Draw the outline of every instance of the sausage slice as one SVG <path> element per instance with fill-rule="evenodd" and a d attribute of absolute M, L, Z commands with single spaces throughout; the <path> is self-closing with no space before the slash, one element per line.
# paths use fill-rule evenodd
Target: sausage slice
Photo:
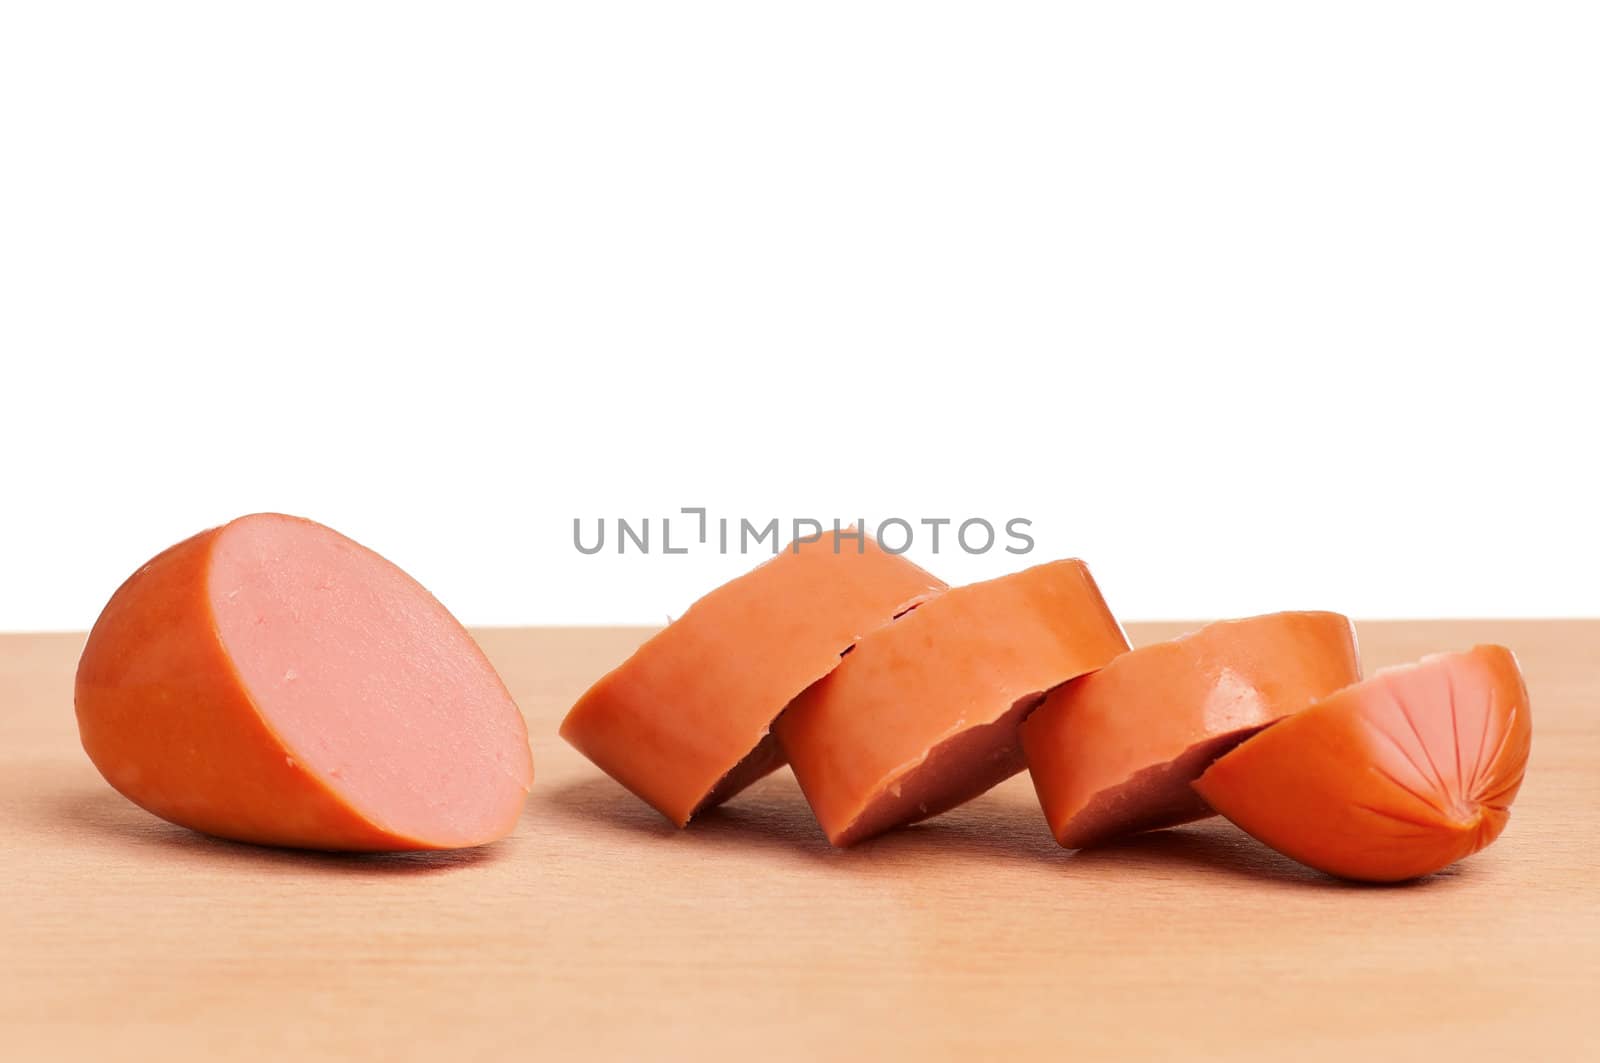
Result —
<path fill-rule="evenodd" d="M 780 718 L 776 730 L 798 781 L 830 842 L 848 846 L 894 827 L 930 817 L 972 799 L 1023 768 L 1016 727 L 1050 687 L 1100 667 L 1128 648 L 1126 638 L 1082 561 L 1064 559 L 993 580 L 952 589 L 862 640 L 835 671 L 806 690 Z"/>
<path fill-rule="evenodd" d="M 1353 681 L 1361 676 L 1354 633 L 1348 618 L 1328 612 L 1290 612 L 1211 624 L 1180 638 L 1142 647 L 1053 692 L 1022 727 L 1022 748 L 1051 830 L 1061 845 L 1071 848 L 1090 846 L 1124 834 L 1176 825 L 1214 814 L 1189 785 L 1216 757 L 1264 726 Z"/>
<path fill-rule="evenodd" d="M 944 590 L 945 584 L 910 561 L 886 551 L 864 533 L 830 533 L 796 542 L 766 563 L 707 594 L 587 691 L 571 709 L 561 727 L 561 736 L 602 769 L 681 828 L 697 811 L 723 802 L 784 763 L 783 753 L 770 733 L 774 718 L 808 685 L 833 670 L 859 639 Z"/>

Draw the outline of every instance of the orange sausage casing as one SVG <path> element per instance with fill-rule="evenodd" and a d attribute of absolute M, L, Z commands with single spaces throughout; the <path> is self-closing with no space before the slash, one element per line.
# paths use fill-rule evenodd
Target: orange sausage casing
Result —
<path fill-rule="evenodd" d="M 797 541 L 768 562 L 707 594 L 585 693 L 565 717 L 560 735 L 597 765 L 681 828 L 700 810 L 719 803 L 783 764 L 783 755 L 769 732 L 776 717 L 797 694 L 839 665 L 841 656 L 865 635 L 944 590 L 945 584 L 913 563 L 883 549 L 867 535 L 846 532 Z"/>
<path fill-rule="evenodd" d="M 1016 731 L 1018 721 L 1050 687 L 1102 666 L 1128 648 L 1125 637 L 1082 561 L 1067 560 L 1037 566 L 999 579 L 952 589 L 863 639 L 835 671 L 806 690 L 779 719 L 776 732 L 813 811 L 832 844 L 849 845 L 893 827 L 933 816 L 981 793 L 1023 768 Z"/>
<path fill-rule="evenodd" d="M 1180 824 L 1214 814 L 1189 784 L 1221 753 L 1260 728 L 1359 678 L 1359 662 L 1353 629 L 1345 616 L 1324 612 L 1290 612 L 1211 624 L 1180 638 L 1135 649 L 1096 672 L 1055 690 L 1021 727 L 1022 744 L 1031 775 L 1051 829 L 1060 844 L 1070 848 L 1089 846 L 1123 834 Z"/>
<path fill-rule="evenodd" d="M 1252 737 L 1215 762 L 1193 786 L 1218 811 L 1267 845 L 1309 866 L 1350 879 L 1396 882 L 1436 871 L 1485 847 L 1502 832 L 1524 775 L 1532 740 L 1528 693 L 1515 657 L 1505 646 L 1480 645 L 1467 652 L 1433 655 L 1413 665 L 1380 671 L 1370 679 L 1338 691 Z"/>
<path fill-rule="evenodd" d="M 89 635 L 77 672 L 75 702 L 83 747 L 108 781 L 132 801 L 173 823 L 234 840 L 328 850 L 456 849 L 492 841 L 514 828 L 533 778 L 524 720 L 503 684 L 470 636 L 425 589 L 377 554 L 314 522 L 276 514 L 256 514 L 188 538 L 146 563 L 115 592 Z"/>

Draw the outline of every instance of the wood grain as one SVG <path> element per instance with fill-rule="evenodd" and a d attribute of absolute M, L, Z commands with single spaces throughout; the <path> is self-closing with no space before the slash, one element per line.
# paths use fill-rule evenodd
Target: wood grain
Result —
<path fill-rule="evenodd" d="M 1535 743 L 1528 781 L 1501 843 L 1459 866 L 1408 887 L 1352 887 L 1297 867 L 1217 821 L 1072 855 L 1053 845 L 1024 777 L 937 821 L 843 853 L 828 849 L 787 772 L 679 833 L 557 740 L 556 721 L 577 694 L 649 632 L 607 629 L 486 630 L 479 635 L 529 718 L 538 779 L 517 834 L 490 849 L 456 855 L 340 857 L 273 851 L 210 840 L 153 819 L 107 788 L 77 746 L 70 689 L 81 636 L 0 636 L 0 1042 L 5 1059 L 571 1058 L 780 1059 L 1428 1058 L 1600 1059 L 1594 1009 L 1600 984 L 1600 621 L 1365 623 L 1360 629 L 1368 669 L 1479 641 L 1502 641 L 1519 651 L 1534 695 Z M 1184 625 L 1132 625 L 1136 643 L 1168 636 Z"/>

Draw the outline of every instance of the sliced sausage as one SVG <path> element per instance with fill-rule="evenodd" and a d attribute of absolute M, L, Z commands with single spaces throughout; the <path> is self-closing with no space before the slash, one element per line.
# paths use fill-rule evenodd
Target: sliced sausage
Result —
<path fill-rule="evenodd" d="M 598 766 L 681 828 L 701 809 L 720 803 L 784 763 L 781 750 L 769 733 L 774 719 L 797 694 L 833 669 L 859 639 L 944 589 L 944 583 L 904 558 L 884 550 L 868 536 L 828 532 L 816 539 L 796 541 L 767 563 L 707 594 L 587 691 L 571 709 L 561 727 L 561 735 Z"/>
<path fill-rule="evenodd" d="M 1022 748 L 1050 828 L 1061 845 L 1071 848 L 1090 846 L 1124 834 L 1181 824 L 1213 814 L 1189 784 L 1219 755 L 1260 728 L 1359 678 L 1355 633 L 1345 616 L 1324 612 L 1290 612 L 1211 624 L 1183 637 L 1135 649 L 1099 671 L 1054 690 L 1022 727 Z"/>
<path fill-rule="evenodd" d="M 862 640 L 838 669 L 806 690 L 780 718 L 776 730 L 798 781 L 830 842 L 842 847 L 892 828 L 924 819 L 961 804 L 1021 770 L 1023 764 L 1016 725 L 1051 687 L 1100 667 L 1128 648 L 1125 637 L 1082 561 L 1068 560 L 1037 566 L 1002 578 L 952 589 Z"/>

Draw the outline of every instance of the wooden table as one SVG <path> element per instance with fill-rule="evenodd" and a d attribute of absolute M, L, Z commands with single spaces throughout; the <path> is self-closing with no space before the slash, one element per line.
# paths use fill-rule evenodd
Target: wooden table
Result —
<path fill-rule="evenodd" d="M 623 657 L 648 631 L 608 629 L 485 630 L 479 635 L 529 718 L 538 780 L 517 834 L 486 850 L 450 855 L 343 857 L 274 851 L 215 841 L 153 819 L 106 787 L 78 747 L 70 695 L 80 636 L 0 636 L 0 1055 L 7 1059 L 443 1058 L 800 1059 L 1151 1058 L 1600 1060 L 1600 621 L 1365 623 L 1360 630 L 1369 669 L 1477 641 L 1502 641 L 1519 651 L 1532 689 L 1536 740 L 1527 782 L 1503 840 L 1479 857 L 1417 884 L 1386 888 L 1347 886 L 1280 859 L 1218 820 L 1073 855 L 1054 846 L 1024 777 L 934 822 L 846 852 L 829 850 L 786 772 L 684 832 L 675 831 L 556 738 L 559 716 L 587 683 Z M 1180 625 L 1133 625 L 1136 643 L 1176 634 Z"/>

